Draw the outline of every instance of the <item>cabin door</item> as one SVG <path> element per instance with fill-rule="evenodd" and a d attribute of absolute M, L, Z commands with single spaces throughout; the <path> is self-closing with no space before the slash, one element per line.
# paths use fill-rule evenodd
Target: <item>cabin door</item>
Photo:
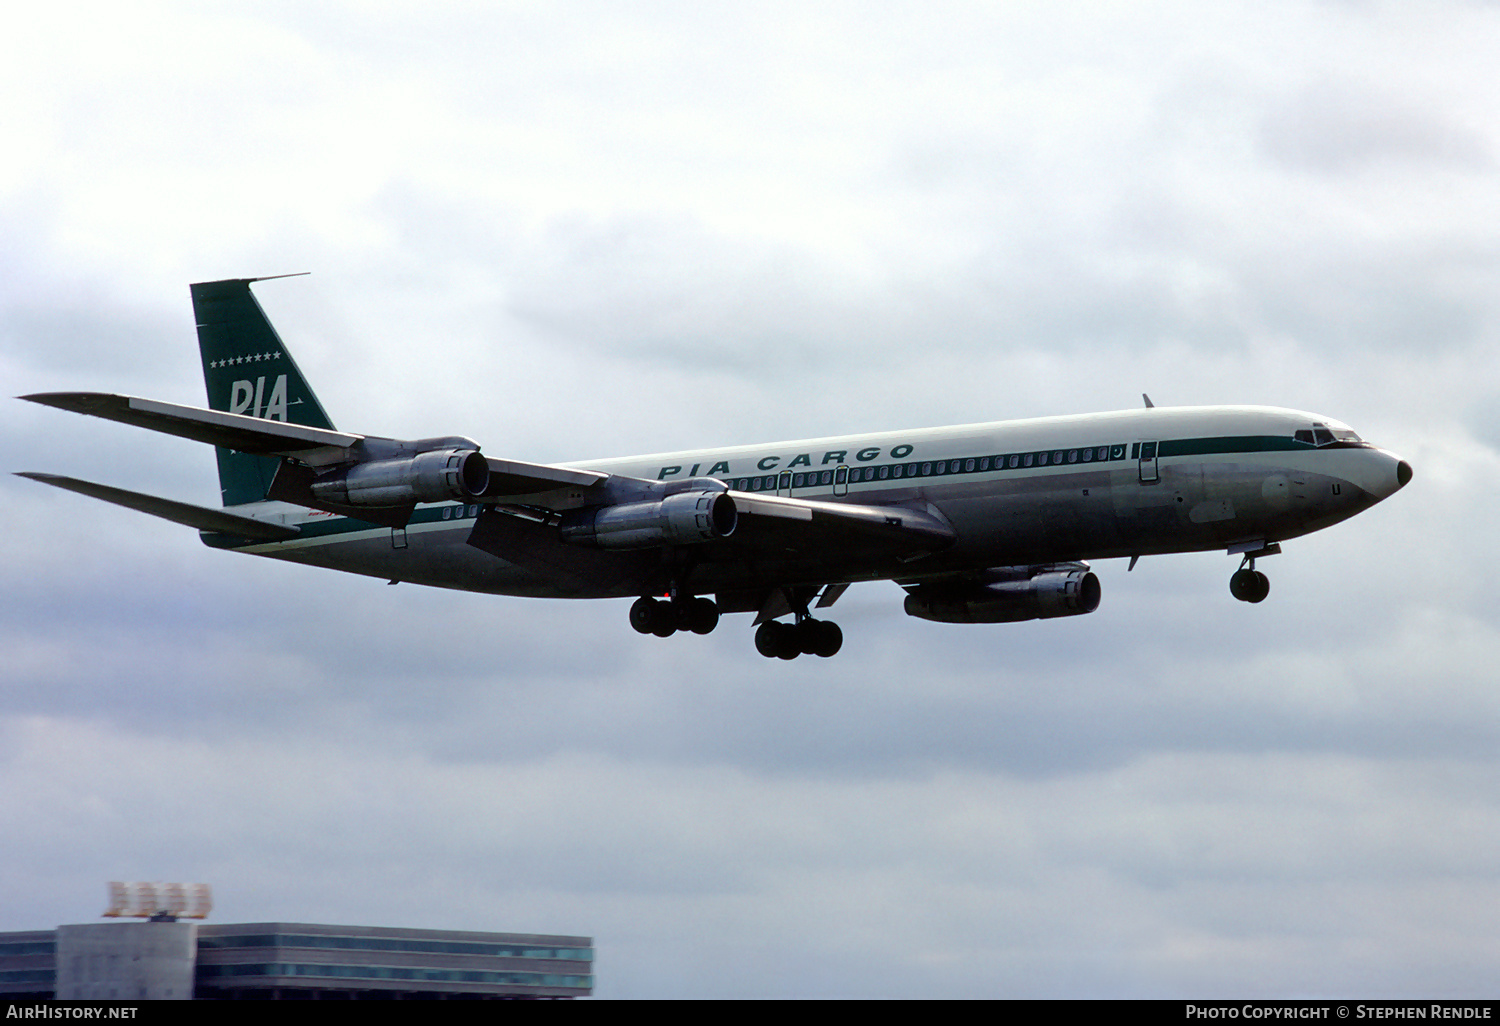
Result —
<path fill-rule="evenodd" d="M 1158 463 L 1158 445 L 1156 441 L 1140 443 L 1139 456 L 1139 479 L 1142 484 L 1151 484 L 1158 483 L 1160 479 Z"/>

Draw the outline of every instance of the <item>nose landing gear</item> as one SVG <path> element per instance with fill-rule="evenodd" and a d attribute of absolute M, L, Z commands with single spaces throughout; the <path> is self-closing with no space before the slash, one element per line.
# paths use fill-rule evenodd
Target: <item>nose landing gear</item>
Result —
<path fill-rule="evenodd" d="M 1243 543 L 1229 548 L 1229 554 L 1242 554 L 1241 567 L 1231 576 L 1230 589 L 1232 596 L 1238 600 L 1251 603 L 1261 603 L 1269 594 L 1270 584 L 1266 575 L 1254 569 L 1256 558 L 1280 554 L 1281 548 L 1277 542 L 1253 542 L 1247 544 Z"/>
<path fill-rule="evenodd" d="M 1230 590 L 1233 597 L 1241 601 L 1258 604 L 1268 596 L 1271 584 L 1265 574 L 1254 569 L 1254 558 L 1247 556 L 1240 569 L 1233 574 L 1230 581 Z"/>

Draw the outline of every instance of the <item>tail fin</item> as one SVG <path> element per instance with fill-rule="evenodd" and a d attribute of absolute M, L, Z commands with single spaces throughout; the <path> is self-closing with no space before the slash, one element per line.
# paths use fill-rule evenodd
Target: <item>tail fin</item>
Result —
<path fill-rule="evenodd" d="M 249 288 L 250 284 L 265 277 L 198 283 L 190 285 L 209 405 L 212 409 L 332 430 L 332 423 Z M 223 505 L 232 506 L 264 500 L 280 460 L 222 448 L 216 449 Z"/>

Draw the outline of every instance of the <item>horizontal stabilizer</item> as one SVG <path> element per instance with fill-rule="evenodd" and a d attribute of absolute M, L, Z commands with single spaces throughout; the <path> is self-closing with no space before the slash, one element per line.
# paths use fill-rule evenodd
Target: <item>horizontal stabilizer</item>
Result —
<path fill-rule="evenodd" d="M 198 529 L 258 540 L 279 541 L 295 537 L 301 533 L 298 528 L 254 519 L 213 509 L 183 503 L 63 476 L 21 471 L 20 476 L 72 491 Z"/>
<path fill-rule="evenodd" d="M 249 416 L 115 394 L 74 392 L 31 394 L 19 398 L 61 409 L 129 424 L 242 452 L 265 455 L 298 454 L 305 458 L 311 450 L 326 449 L 346 450 L 363 440 L 364 436 Z"/>

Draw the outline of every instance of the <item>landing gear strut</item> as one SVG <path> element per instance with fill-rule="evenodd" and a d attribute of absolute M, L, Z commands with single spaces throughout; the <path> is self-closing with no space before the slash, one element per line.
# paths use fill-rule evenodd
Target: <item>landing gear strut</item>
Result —
<path fill-rule="evenodd" d="M 1230 591 L 1234 598 L 1251 603 L 1259 603 L 1269 595 L 1270 583 L 1265 574 L 1254 569 L 1254 557 L 1247 555 L 1242 562 L 1241 568 L 1232 575 L 1230 582 Z"/>
<path fill-rule="evenodd" d="M 631 625 L 637 632 L 665 638 L 680 630 L 706 635 L 714 631 L 719 619 L 718 607 L 712 599 L 698 597 L 686 597 L 665 601 L 643 596 L 632 605 L 629 615 Z"/>

